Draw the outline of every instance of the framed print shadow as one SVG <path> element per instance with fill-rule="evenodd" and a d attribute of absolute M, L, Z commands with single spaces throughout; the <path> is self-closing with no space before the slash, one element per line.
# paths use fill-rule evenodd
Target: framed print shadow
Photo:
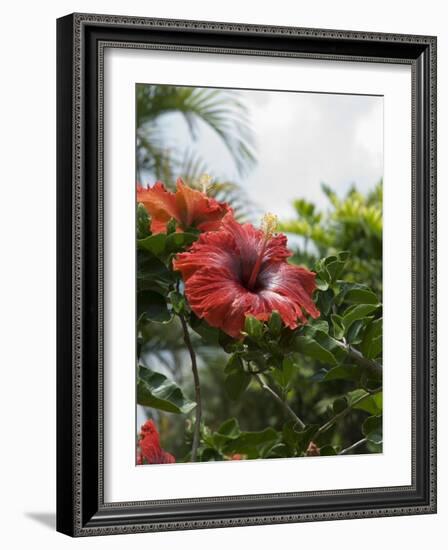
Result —
<path fill-rule="evenodd" d="M 73 14 L 57 20 L 57 229 L 58 233 L 57 472 L 57 530 L 71 536 L 80 536 L 436 513 L 436 37 L 84 14 Z"/>

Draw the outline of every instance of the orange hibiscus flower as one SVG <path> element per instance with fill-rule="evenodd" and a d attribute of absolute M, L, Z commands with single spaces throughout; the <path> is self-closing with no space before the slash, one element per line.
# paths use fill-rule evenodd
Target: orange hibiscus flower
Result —
<path fill-rule="evenodd" d="M 176 183 L 176 189 L 174 193 L 167 190 L 162 182 L 156 182 L 153 187 L 145 188 L 139 185 L 137 187 L 137 202 L 142 203 L 151 217 L 151 233 L 165 233 L 168 222 L 172 219 L 177 220 L 177 231 L 184 231 L 191 227 L 203 231 L 214 231 L 219 229 L 222 218 L 228 213 L 232 211 L 228 204 L 219 202 L 203 193 L 188 186 L 179 178 Z"/>

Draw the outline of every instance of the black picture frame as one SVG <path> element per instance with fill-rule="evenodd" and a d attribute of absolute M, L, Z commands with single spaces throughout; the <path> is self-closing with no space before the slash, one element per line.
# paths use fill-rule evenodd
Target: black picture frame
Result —
<path fill-rule="evenodd" d="M 180 529 L 189 529 L 431 513 L 436 513 L 436 37 L 283 27 L 86 14 L 72 14 L 57 20 L 57 294 L 57 342 L 57 530 L 70 536 L 82 536 Z M 232 53 L 387 63 L 404 63 L 412 66 L 412 207 L 413 211 L 412 308 L 413 383 L 412 388 L 412 485 L 400 487 L 204 498 L 157 502 L 126 502 L 113 504 L 104 502 L 102 474 L 102 322 L 103 239 L 102 134 L 102 57 L 104 49 L 110 43 L 124 47 L 137 47 L 141 44 L 180 50 Z"/>

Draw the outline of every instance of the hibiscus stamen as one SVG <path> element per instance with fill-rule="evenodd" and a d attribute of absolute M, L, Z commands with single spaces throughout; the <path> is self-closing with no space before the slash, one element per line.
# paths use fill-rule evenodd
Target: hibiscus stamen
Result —
<path fill-rule="evenodd" d="M 254 265 L 247 285 L 249 290 L 253 289 L 255 285 L 258 274 L 260 270 L 267 244 L 276 231 L 278 226 L 278 217 L 274 214 L 267 212 L 263 217 L 261 223 L 261 230 L 264 234 L 264 238 L 260 252 L 256 261 Z"/>
<path fill-rule="evenodd" d="M 209 175 L 205 173 L 201 175 L 199 179 L 199 183 L 201 186 L 203 194 L 207 194 L 208 189 L 211 185 L 213 180 L 212 176 Z"/>
<path fill-rule="evenodd" d="M 273 236 L 276 231 L 278 227 L 278 217 L 274 214 L 267 212 L 263 217 L 261 223 L 261 229 L 265 235 L 267 239 Z"/>

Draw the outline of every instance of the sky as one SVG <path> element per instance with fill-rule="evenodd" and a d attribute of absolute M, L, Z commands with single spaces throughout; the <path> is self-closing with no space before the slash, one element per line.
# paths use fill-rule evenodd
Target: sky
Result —
<path fill-rule="evenodd" d="M 293 92 L 241 91 L 237 92 L 248 109 L 250 122 L 255 138 L 257 163 L 248 176 L 240 178 L 231 157 L 217 135 L 205 125 L 201 125 L 197 141 L 192 144 L 185 122 L 180 115 L 166 115 L 165 129 L 180 147 L 198 150 L 209 166 L 211 176 L 236 181 L 244 187 L 249 197 L 261 210 L 275 213 L 282 219 L 293 217 L 292 199 L 305 198 L 316 203 L 319 208 L 326 209 L 328 202 L 320 187 L 321 182 L 327 183 L 341 196 L 354 182 L 361 191 L 372 189 L 383 175 L 383 97 Z"/>

